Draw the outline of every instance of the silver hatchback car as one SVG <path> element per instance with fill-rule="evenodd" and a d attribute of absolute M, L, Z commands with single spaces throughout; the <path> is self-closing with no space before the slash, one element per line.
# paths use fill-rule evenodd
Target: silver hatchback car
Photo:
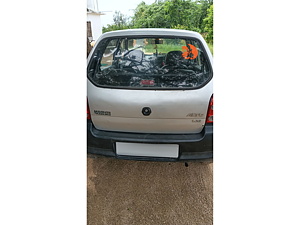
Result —
<path fill-rule="evenodd" d="M 105 33 L 99 39 L 89 55 L 87 62 L 87 145 L 88 153 L 105 155 L 125 159 L 166 161 L 193 160 L 212 160 L 213 156 L 213 59 L 210 51 L 205 41 L 199 33 L 184 30 L 162 29 L 132 29 Z"/>

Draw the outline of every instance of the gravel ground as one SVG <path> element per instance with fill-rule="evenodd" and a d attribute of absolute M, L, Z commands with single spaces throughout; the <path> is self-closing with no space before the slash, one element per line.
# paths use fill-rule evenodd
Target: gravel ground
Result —
<path fill-rule="evenodd" d="M 213 163 L 189 162 L 188 163 L 182 162 L 171 163 L 167 162 L 151 162 L 122 160 L 100 156 L 88 155 L 87 162 L 87 224 L 90 225 L 143 225 L 152 224 L 157 225 L 161 224 L 180 225 L 209 225 L 213 224 Z"/>

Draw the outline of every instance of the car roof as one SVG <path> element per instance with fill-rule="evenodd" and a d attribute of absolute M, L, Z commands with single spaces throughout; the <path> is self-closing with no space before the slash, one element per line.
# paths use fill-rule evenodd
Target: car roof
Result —
<path fill-rule="evenodd" d="M 120 36 L 135 36 L 146 35 L 144 36 L 153 35 L 165 35 L 187 37 L 187 36 L 197 38 L 201 37 L 201 35 L 199 33 L 191 31 L 185 30 L 174 29 L 158 28 L 142 28 L 140 29 L 130 29 L 113 31 L 105 33 L 101 36 L 101 39 L 109 37 Z"/>

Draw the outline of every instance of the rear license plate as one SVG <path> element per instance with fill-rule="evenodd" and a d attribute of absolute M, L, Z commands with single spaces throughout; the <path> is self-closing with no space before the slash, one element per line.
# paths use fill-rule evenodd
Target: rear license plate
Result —
<path fill-rule="evenodd" d="M 116 152 L 118 155 L 135 156 L 156 157 L 178 158 L 179 149 L 179 145 L 177 144 L 148 144 L 132 143 L 116 142 Z"/>

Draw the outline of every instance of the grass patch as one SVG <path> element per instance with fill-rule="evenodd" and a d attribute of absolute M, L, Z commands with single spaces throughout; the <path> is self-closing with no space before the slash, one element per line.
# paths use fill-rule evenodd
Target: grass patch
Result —
<path fill-rule="evenodd" d="M 157 51 L 160 53 L 167 53 L 171 51 L 178 51 L 176 50 L 180 51 L 182 50 L 182 46 L 180 45 L 164 44 L 157 44 Z M 146 52 L 156 53 L 156 49 L 152 49 L 154 48 L 154 45 L 146 45 L 145 48 Z"/>
<path fill-rule="evenodd" d="M 182 46 L 180 45 L 164 44 L 160 45 L 157 45 L 157 49 L 159 53 L 168 53 L 170 51 L 174 51 L 179 50 L 177 51 L 182 51 Z M 155 53 L 156 51 L 156 49 L 153 49 L 154 45 L 146 45 L 145 48 L 146 52 L 149 53 Z M 212 55 L 213 55 L 213 44 L 211 44 L 207 43 Z"/>

